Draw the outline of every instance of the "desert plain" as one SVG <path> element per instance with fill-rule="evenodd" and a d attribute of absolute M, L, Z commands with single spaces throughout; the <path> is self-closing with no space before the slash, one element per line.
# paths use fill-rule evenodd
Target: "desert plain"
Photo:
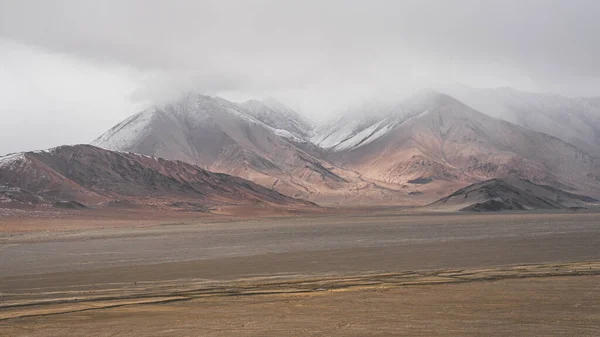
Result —
<path fill-rule="evenodd" d="M 10 213 L 0 219 L 0 336 L 446 336 L 599 336 L 600 328 L 600 214 L 597 210 L 485 213 L 438 213 L 396 208 L 328 210 L 298 214 L 215 215 L 175 212 L 170 213 L 73 211 L 61 213 Z"/>

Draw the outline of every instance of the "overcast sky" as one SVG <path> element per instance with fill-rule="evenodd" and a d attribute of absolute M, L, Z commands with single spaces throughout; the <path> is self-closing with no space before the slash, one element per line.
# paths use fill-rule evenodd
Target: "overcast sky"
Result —
<path fill-rule="evenodd" d="M 351 1 L 217 0 L 213 1 L 191 0 L 0 0 L 0 153 L 45 148 L 61 144 L 89 142 L 116 123 L 147 105 L 169 99 L 185 89 L 233 99 L 275 97 L 309 115 L 322 117 L 349 104 L 355 104 L 374 95 L 399 95 L 419 88 L 458 82 L 477 87 L 511 86 L 521 90 L 558 93 L 573 96 L 597 96 L 600 91 L 600 0 L 439 0 Z"/>

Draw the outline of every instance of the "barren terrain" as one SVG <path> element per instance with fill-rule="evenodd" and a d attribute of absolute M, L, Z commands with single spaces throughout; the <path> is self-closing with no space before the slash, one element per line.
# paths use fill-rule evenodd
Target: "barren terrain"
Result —
<path fill-rule="evenodd" d="M 340 213 L 334 212 L 296 217 L 246 218 L 222 216 L 165 215 L 154 220 L 129 214 L 123 220 L 74 212 L 66 218 L 25 219 L 12 216 L 1 219 L 0 250 L 0 330 L 3 336 L 55 336 L 74 335 L 97 336 L 184 336 L 195 335 L 218 336 L 338 336 L 389 335 L 494 336 L 517 335 L 521 336 L 558 335 L 597 336 L 600 332 L 600 214 L 593 211 L 480 214 L 419 214 L 412 210 L 382 209 Z"/>

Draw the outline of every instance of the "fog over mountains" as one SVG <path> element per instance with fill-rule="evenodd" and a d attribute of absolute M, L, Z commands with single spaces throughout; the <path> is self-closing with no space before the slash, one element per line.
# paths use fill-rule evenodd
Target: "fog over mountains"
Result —
<path fill-rule="evenodd" d="M 187 91 L 168 103 L 153 106 L 127 118 L 98 137 L 89 145 L 63 146 L 47 150 L 11 154 L 0 158 L 0 202 L 6 207 L 25 207 L 48 206 L 73 208 L 100 207 L 162 207 L 203 212 L 229 206 L 241 207 L 314 208 L 316 203 L 323 206 L 429 205 L 429 209 L 480 211 L 580 208 L 600 198 L 600 100 L 593 98 L 570 98 L 556 95 L 527 93 L 508 88 L 478 89 L 460 86 L 442 91 L 424 89 L 406 98 L 394 100 L 368 100 L 327 122 L 316 123 L 274 99 L 237 102 Z"/>
<path fill-rule="evenodd" d="M 205 210 L 216 207 L 235 206 L 298 208 L 325 206 L 427 205 L 451 195 L 442 205 L 444 209 L 477 211 L 533 209 L 560 209 L 572 206 L 563 199 L 575 198 L 577 208 L 600 198 L 600 98 L 570 98 L 558 95 L 525 93 L 509 88 L 483 89 L 456 86 L 439 91 L 424 89 L 403 99 L 367 100 L 326 122 L 317 123 L 274 99 L 234 102 L 223 98 L 188 92 L 166 103 L 154 106 L 132 115 L 97 137 L 90 145 L 63 146 L 47 150 L 11 154 L 0 158 L 0 203 L 25 208 L 37 205 L 73 207 L 128 207 L 132 205 Z"/>
<path fill-rule="evenodd" d="M 597 154 L 600 147 L 600 99 L 591 97 L 572 98 L 554 94 L 527 93 L 518 91 L 508 87 L 493 89 L 477 89 L 466 86 L 457 85 L 445 90 L 445 92 L 477 110 L 484 112 L 489 115 L 530 129 L 551 135 L 591 152 Z"/>
<path fill-rule="evenodd" d="M 175 3 L 164 1 L 127 0 L 94 2 L 75 0 L 0 0 L 0 154 L 89 142 L 131 114 L 153 105 L 171 102 L 182 92 L 190 91 L 238 102 L 273 97 L 314 120 L 325 120 L 337 111 L 362 105 L 380 106 L 369 97 L 387 97 L 394 101 L 420 88 L 433 88 L 455 98 L 476 110 L 527 128 L 557 136 L 563 124 L 577 131 L 558 137 L 585 150 L 588 143 L 598 143 L 590 124 L 595 126 L 592 113 L 565 120 L 583 105 L 597 106 L 597 100 L 582 99 L 578 102 L 543 93 L 551 92 L 572 97 L 590 97 L 600 95 L 600 45 L 595 32 L 600 30 L 598 1 L 533 0 L 522 2 L 513 1 L 379 0 L 366 1 L 306 0 L 297 2 L 256 0 L 179 0 Z M 444 89 L 456 83 L 462 83 L 478 88 L 508 87 L 535 93 L 540 97 L 483 97 Z M 301 124 L 279 129 L 307 137 Z M 541 104 L 545 105 L 534 122 L 524 115 Z M 245 106 L 259 116 L 261 108 L 253 109 L 251 101 Z M 556 107 L 556 116 L 548 112 Z"/>
<path fill-rule="evenodd" d="M 221 98 L 189 93 L 169 103 L 146 110 L 130 117 L 117 125 L 94 141 L 93 145 L 112 150 L 130 152 L 188 162 L 212 171 L 236 175 L 288 195 L 326 204 L 421 204 L 433 201 L 469 184 L 494 178 L 516 177 L 578 193 L 595 196 L 600 195 L 600 142 L 600 117 L 597 100 L 525 93 L 510 89 L 479 90 L 463 87 L 457 92 L 465 101 L 433 90 L 423 90 L 407 99 L 383 103 L 374 101 L 358 106 L 333 122 L 315 125 L 291 109 L 272 100 L 235 103 Z"/>

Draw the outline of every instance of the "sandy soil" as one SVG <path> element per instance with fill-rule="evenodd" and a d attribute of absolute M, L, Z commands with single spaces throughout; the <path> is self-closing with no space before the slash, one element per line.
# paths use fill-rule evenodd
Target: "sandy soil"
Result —
<path fill-rule="evenodd" d="M 600 214 L 596 213 L 417 214 L 389 209 L 358 213 L 309 215 L 301 217 L 240 219 L 219 217 L 215 218 L 142 219 L 60 218 L 51 221 L 69 223 L 59 230 L 41 229 L 43 220 L 18 220 L 20 227 L 5 219 L 7 231 L 0 232 L 0 331 L 2 336 L 55 336 L 74 335 L 97 336 L 129 335 L 286 336 L 440 335 L 444 336 L 491 335 L 547 336 L 552 335 L 597 336 L 600 332 Z"/>
<path fill-rule="evenodd" d="M 0 327 L 6 336 L 165 336 L 362 336 L 366 335 L 385 336 L 405 335 L 418 336 L 507 336 L 597 336 L 600 332 L 600 263 L 571 263 L 556 265 L 534 265 L 489 269 L 453 270 L 324 278 L 279 282 L 250 280 L 197 289 L 177 289 L 176 295 L 164 290 L 135 297 L 103 297 L 95 295 L 73 300 L 5 306 L 0 314 Z"/>

